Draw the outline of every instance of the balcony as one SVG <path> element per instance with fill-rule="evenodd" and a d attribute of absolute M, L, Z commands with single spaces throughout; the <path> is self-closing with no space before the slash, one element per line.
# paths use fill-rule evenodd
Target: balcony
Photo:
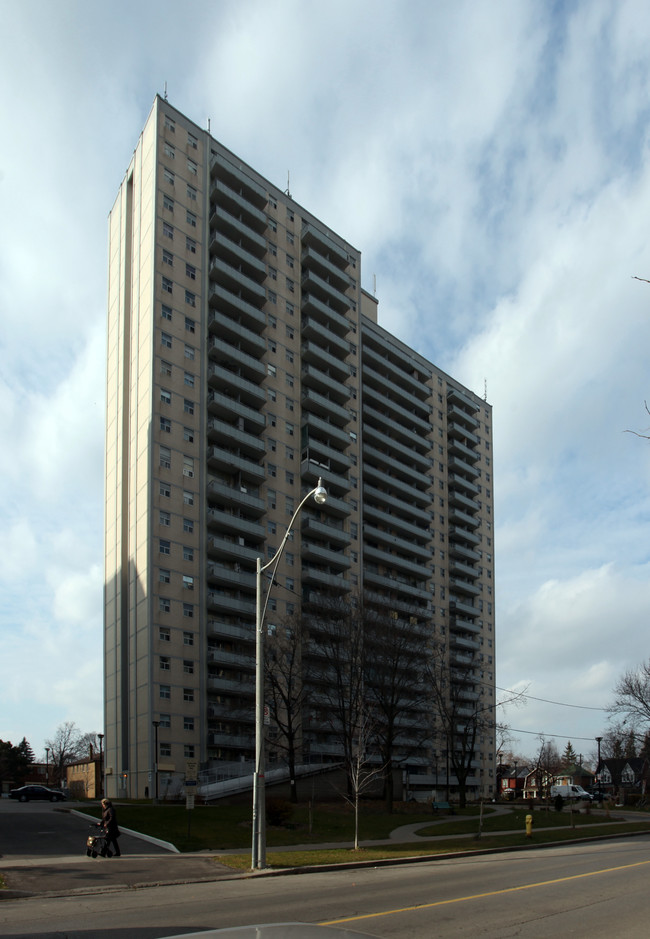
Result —
<path fill-rule="evenodd" d="M 430 561 L 432 554 L 431 550 L 427 544 L 422 545 L 408 539 L 400 537 L 395 534 L 393 530 L 378 528 L 366 522 L 364 525 L 364 538 L 366 541 L 371 539 L 409 554 L 413 554 L 414 558 L 419 558 L 426 562 Z"/>
<path fill-rule="evenodd" d="M 418 413 L 413 412 L 387 397 L 382 390 L 373 387 L 364 385 L 364 402 L 374 407 L 381 413 L 387 413 L 388 417 L 402 423 L 412 434 L 428 436 L 432 429 L 430 422 L 424 418 L 422 409 L 418 409 Z"/>
<path fill-rule="evenodd" d="M 210 557 L 222 557 L 227 558 L 229 562 L 244 562 L 254 569 L 256 565 L 260 553 L 258 548 L 239 543 L 231 539 L 214 536 L 209 535 L 207 539 L 207 552 Z"/>
<path fill-rule="evenodd" d="M 350 375 L 350 369 L 346 362 L 341 360 L 340 356 L 334 349 L 334 354 L 326 349 L 324 346 L 311 341 L 304 341 L 301 346 L 301 361 L 307 363 L 312 363 L 326 372 L 331 375 L 337 376 L 340 382 L 344 382 Z"/>
<path fill-rule="evenodd" d="M 263 387 L 249 380 L 238 373 L 220 365 L 212 364 L 208 366 L 208 384 L 212 387 L 216 386 L 221 390 L 226 386 L 236 391 L 238 399 L 244 401 L 251 406 L 260 408 L 266 403 L 266 395 Z"/>
<path fill-rule="evenodd" d="M 232 639 L 239 639 L 253 643 L 256 641 L 255 629 L 253 623 L 253 616 L 249 627 L 242 624 L 223 623 L 219 619 L 213 618 L 208 619 L 207 626 L 207 631 L 208 637 L 220 637 Z"/>
<path fill-rule="evenodd" d="M 207 683 L 208 692 L 216 693 L 231 692 L 236 694 L 253 695 L 255 691 L 255 685 L 254 676 L 253 675 L 244 680 L 238 680 L 221 677 L 209 676 Z"/>
<path fill-rule="evenodd" d="M 466 462 L 472 464 L 480 459 L 480 453 L 470 448 L 460 441 L 455 439 L 448 439 L 448 450 L 449 454 L 461 458 Z"/>
<path fill-rule="evenodd" d="M 475 617 L 479 616 L 480 612 L 479 608 L 474 606 L 472 603 L 455 599 L 450 601 L 449 605 L 450 613 L 458 613 L 466 615 L 466 616 Z"/>
<path fill-rule="evenodd" d="M 411 501 L 418 506 L 424 508 L 429 506 L 430 500 L 428 493 L 428 479 L 426 488 L 418 489 L 412 481 L 402 479 L 400 475 L 391 475 L 368 462 L 364 469 L 364 478 L 371 483 L 375 482 L 378 488 L 384 487 L 394 492 L 397 498 L 401 498 L 405 501 Z M 384 460 L 378 460 L 379 465 L 383 464 Z"/>
<path fill-rule="evenodd" d="M 429 452 L 421 453 L 411 446 L 404 445 L 387 433 L 372 425 L 367 419 L 366 409 L 364 409 L 364 442 L 389 454 L 394 457 L 401 458 L 401 462 L 406 462 L 415 466 L 421 473 L 425 474 L 431 469 L 432 459 Z M 391 422 L 385 419 L 384 428 Z"/>
<path fill-rule="evenodd" d="M 232 267 L 241 269 L 252 279 L 262 283 L 266 276 L 266 266 L 263 261 L 240 244 L 224 235 L 215 246 L 215 253 L 221 257 Z"/>
<path fill-rule="evenodd" d="M 450 388 L 447 393 L 447 402 L 452 405 L 455 404 L 459 406 L 461 410 L 468 413 L 472 416 L 476 414 L 479 410 L 479 404 L 474 401 L 467 393 L 457 388 Z"/>
<path fill-rule="evenodd" d="M 397 514 L 386 511 L 390 507 L 380 495 L 374 496 L 370 494 L 371 487 L 364 487 L 364 511 L 365 517 L 368 522 L 380 523 L 399 532 L 399 536 L 410 536 L 420 545 L 428 545 L 433 538 L 429 527 L 422 527 L 402 518 Z M 378 503 L 370 500 L 377 497 Z M 419 513 L 414 517 L 421 518 Z M 379 493 L 376 489 L 371 493 Z"/>
<path fill-rule="evenodd" d="M 339 404 L 326 394 L 322 394 L 311 388 L 303 387 L 301 399 L 303 410 L 317 414 L 324 418 L 329 418 L 332 422 L 344 427 L 349 424 L 351 419 L 349 411 L 343 406 Z"/>
<path fill-rule="evenodd" d="M 257 542 L 263 542 L 266 533 L 264 526 L 257 522 L 249 520 L 243 517 L 218 509 L 212 508 L 207 510 L 207 524 L 210 529 L 217 529 L 224 532 L 230 532 L 236 535 L 240 535 Z"/>
<path fill-rule="evenodd" d="M 245 220 L 246 224 L 260 233 L 266 229 L 268 223 L 266 214 L 250 202 L 246 195 L 238 193 L 223 181 L 218 178 L 211 188 L 210 196 L 212 202 L 227 209 L 232 214 Z"/>
<path fill-rule="evenodd" d="M 383 565 L 391 570 L 399 570 L 425 580 L 431 576 L 430 563 L 425 563 L 419 564 L 405 557 L 398 554 L 394 554 L 366 543 L 364 546 L 364 556 L 366 560 L 375 562 Z M 426 558 L 430 561 L 430 554 Z"/>
<path fill-rule="evenodd" d="M 302 311 L 309 313 L 312 318 L 325 323 L 328 328 L 341 336 L 345 336 L 350 332 L 352 325 L 345 315 L 329 305 L 318 297 L 303 290 L 302 295 Z"/>
<path fill-rule="evenodd" d="M 318 320 L 303 314 L 301 321 L 301 339 L 316 341 L 317 344 L 328 346 L 340 359 L 344 359 L 351 354 L 351 350 L 349 341 L 330 329 L 322 317 Z"/>
<path fill-rule="evenodd" d="M 301 369 L 301 379 L 304 386 L 309 388 L 316 389 L 322 394 L 327 396 L 331 399 L 337 400 L 341 405 L 350 399 L 350 391 L 348 387 L 343 384 L 337 374 L 330 374 L 327 369 L 318 368 L 315 365 L 303 363 Z"/>
<path fill-rule="evenodd" d="M 265 354 L 267 348 L 265 339 L 257 332 L 249 329 L 244 325 L 217 311 L 212 308 L 209 312 L 208 325 L 210 334 L 210 350 L 218 350 L 226 344 L 235 347 L 240 348 L 259 359 Z"/>
<path fill-rule="evenodd" d="M 314 436 L 310 436 L 306 444 L 301 451 L 301 460 L 309 460 L 317 463 L 336 473 L 344 474 L 352 465 L 352 460 L 347 454 L 331 446 Z"/>
<path fill-rule="evenodd" d="M 322 522 L 311 516 L 307 515 L 303 515 L 301 522 L 301 530 L 303 537 L 314 539 L 320 539 L 343 546 L 349 545 L 350 541 L 350 534 L 341 527 L 337 527 L 333 525 Z"/>
<path fill-rule="evenodd" d="M 256 588 L 256 578 L 254 573 L 244 570 L 240 567 L 218 563 L 208 562 L 207 567 L 207 581 L 213 588 L 216 584 L 219 588 L 227 587 L 234 596 L 241 591 L 254 593 Z M 252 598 L 245 595 L 243 599 L 252 602 Z"/>
<path fill-rule="evenodd" d="M 222 614 L 248 616 L 254 621 L 255 616 L 255 603 L 253 599 L 247 600 L 233 596 L 224 592 L 214 591 L 208 591 L 207 596 L 207 607 L 210 612 L 221 612 Z"/>
<path fill-rule="evenodd" d="M 214 470 L 221 470 L 231 473 L 236 470 L 241 473 L 243 477 L 255 481 L 258 485 L 264 481 L 266 476 L 264 467 L 234 453 L 216 446 L 209 446 L 207 449 L 207 462 L 209 467 Z"/>
<path fill-rule="evenodd" d="M 238 166 L 230 162 L 224 154 L 212 152 L 211 161 L 211 178 L 225 177 L 231 180 L 230 187 L 238 190 L 253 203 L 262 209 L 267 203 L 267 193 L 263 186 L 247 174 Z"/>
<path fill-rule="evenodd" d="M 259 517 L 266 512 L 266 503 L 258 495 L 258 489 L 245 486 L 234 487 L 213 480 L 208 482 L 207 489 L 208 501 L 217 501 L 223 504 L 245 509 L 246 514 Z"/>
<path fill-rule="evenodd" d="M 303 226 L 301 234 L 301 238 L 303 245 L 314 246 L 320 255 L 342 270 L 346 270 L 350 264 L 347 251 L 341 246 L 336 243 L 327 233 L 321 231 L 311 223 L 306 222 Z"/>
<path fill-rule="evenodd" d="M 218 257 L 212 257 L 210 264 L 210 278 L 253 304 L 262 305 L 266 300 L 266 291 L 264 287 L 242 270 L 235 267 Z"/>
<path fill-rule="evenodd" d="M 207 397 L 208 413 L 229 419 L 242 419 L 247 429 L 261 432 L 265 426 L 265 418 L 263 413 L 250 407 L 234 397 L 218 392 L 209 392 Z"/>
<path fill-rule="evenodd" d="M 249 433 L 232 424 L 213 418 L 207 422 L 208 438 L 211 442 L 230 450 L 237 449 L 241 454 L 256 460 L 262 459 L 266 452 L 265 442 L 262 438 Z"/>
<path fill-rule="evenodd" d="M 480 422 L 473 414 L 469 414 L 456 404 L 449 406 L 447 412 L 448 420 L 460 422 L 470 430 L 478 429 Z"/>
<path fill-rule="evenodd" d="M 266 327 L 266 316 L 259 308 L 233 292 L 218 284 L 210 284 L 209 301 L 211 306 L 217 308 L 223 313 L 228 313 L 234 316 L 236 320 L 241 322 L 255 332 L 260 332 Z"/>
<path fill-rule="evenodd" d="M 216 205 L 212 212 L 210 220 L 211 232 L 210 239 L 210 254 L 216 253 L 220 249 L 222 235 L 227 232 L 229 239 L 238 238 L 243 241 L 251 252 L 255 252 L 259 257 L 263 256 L 267 249 L 266 238 L 240 218 L 235 216 L 222 207 Z"/>

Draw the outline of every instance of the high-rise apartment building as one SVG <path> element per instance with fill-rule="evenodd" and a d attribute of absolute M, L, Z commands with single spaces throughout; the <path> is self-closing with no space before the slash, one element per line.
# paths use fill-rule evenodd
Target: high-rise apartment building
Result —
<path fill-rule="evenodd" d="M 414 789 L 455 789 L 449 757 L 466 720 L 483 711 L 494 718 L 494 587 L 490 405 L 377 325 L 377 301 L 361 288 L 360 252 L 166 102 L 157 96 L 110 214 L 106 460 L 105 583 L 105 786 L 107 795 L 160 796 L 184 777 L 188 762 L 222 775 L 250 772 L 255 751 L 255 560 L 274 556 L 300 499 L 321 480 L 329 493 L 326 504 L 307 503 L 296 522 L 270 589 L 266 621 L 269 629 L 317 609 L 362 598 L 423 647 L 433 640 L 444 650 L 444 682 L 457 707 L 447 731 L 433 714 L 431 736 L 417 740 L 406 726 L 396 754 Z M 297 747 L 303 764 L 335 762 L 342 754 L 317 694 L 306 705 Z M 473 740 L 467 793 L 485 795 L 493 791 L 494 729 L 487 721 Z M 268 761 L 277 759 L 271 726 Z"/>

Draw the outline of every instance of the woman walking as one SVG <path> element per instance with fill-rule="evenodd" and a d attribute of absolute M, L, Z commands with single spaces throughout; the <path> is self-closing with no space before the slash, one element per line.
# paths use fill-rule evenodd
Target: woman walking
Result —
<path fill-rule="evenodd" d="M 113 847 L 113 854 L 117 857 L 121 856 L 119 845 L 117 840 L 120 834 L 118 826 L 116 813 L 114 807 L 109 799 L 104 798 L 101 803 L 102 807 L 102 819 L 100 824 L 106 834 L 107 857 L 111 857 L 111 844 Z"/>

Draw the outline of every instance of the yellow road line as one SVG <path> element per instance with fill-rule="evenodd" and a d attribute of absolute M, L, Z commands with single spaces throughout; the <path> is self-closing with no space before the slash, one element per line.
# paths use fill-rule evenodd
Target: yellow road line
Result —
<path fill-rule="evenodd" d="M 615 867 L 563 877 L 545 881 L 496 890 L 478 894 L 436 901 L 397 909 L 358 915 L 319 923 L 319 925 L 334 925 L 366 919 L 375 918 L 437 907 L 472 900 L 502 895 L 509 893 L 562 883 L 583 878 L 625 870 L 644 865 L 650 864 L 650 860 L 645 860 Z"/>

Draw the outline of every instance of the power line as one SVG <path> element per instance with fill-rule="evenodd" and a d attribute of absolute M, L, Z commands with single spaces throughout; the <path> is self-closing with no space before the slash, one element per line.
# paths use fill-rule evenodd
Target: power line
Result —
<path fill-rule="evenodd" d="M 588 741 L 593 743 L 596 739 L 595 737 L 580 737 L 573 735 L 560 735 L 537 731 L 520 730 L 512 728 L 507 728 L 508 733 L 534 735 L 540 737 L 546 738 L 548 737 L 558 739 L 564 739 L 572 741 L 577 740 Z"/>
<path fill-rule="evenodd" d="M 494 687 L 498 690 L 506 692 L 513 695 L 544 703 L 565 707 L 598 711 L 605 713 L 607 712 L 607 708 L 565 703 L 540 698 L 520 692 L 513 691 L 512 689 L 506 689 L 495 685 Z"/>

